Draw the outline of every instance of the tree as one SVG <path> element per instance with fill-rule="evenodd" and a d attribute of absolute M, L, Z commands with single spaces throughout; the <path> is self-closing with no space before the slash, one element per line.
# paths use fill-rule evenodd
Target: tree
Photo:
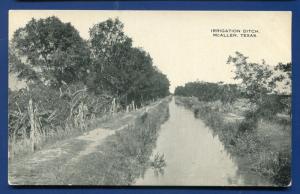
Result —
<path fill-rule="evenodd" d="M 228 64 L 234 63 L 235 67 L 235 75 L 234 79 L 236 80 L 240 80 L 241 84 L 248 96 L 251 100 L 256 102 L 256 101 L 261 99 L 263 95 L 267 94 L 272 92 L 275 86 L 275 84 L 271 79 L 272 73 L 272 69 L 266 64 L 264 60 L 263 60 L 262 64 L 254 63 L 250 63 L 247 61 L 248 57 L 247 57 L 242 54 L 238 52 L 236 52 L 234 57 L 230 56 L 229 57 L 227 63 Z"/>
<path fill-rule="evenodd" d="M 124 65 L 126 60 L 130 56 L 129 53 L 132 46 L 132 40 L 125 35 L 123 31 L 124 26 L 119 19 L 110 19 L 99 23 L 90 28 L 90 37 L 89 41 L 92 55 L 92 76 L 90 77 L 89 84 L 90 88 L 98 93 L 104 92 L 104 91 L 112 93 L 118 93 L 121 88 L 120 84 L 121 80 L 118 79 L 119 69 Z"/>
<path fill-rule="evenodd" d="M 291 74 L 291 63 L 284 64 L 280 63 L 274 67 L 267 65 L 263 59 L 262 64 L 254 63 L 249 63 L 244 55 L 238 52 L 236 52 L 234 57 L 229 56 L 227 64 L 233 63 L 235 67 L 235 75 L 234 79 L 241 81 L 241 86 L 245 89 L 247 96 L 251 101 L 257 105 L 257 110 L 254 110 L 256 117 L 260 116 L 267 117 L 271 117 L 275 114 L 284 110 L 285 109 L 290 109 L 290 101 L 289 94 L 290 96 Z M 279 86 L 283 83 L 283 87 Z"/>
<path fill-rule="evenodd" d="M 147 80 L 147 88 L 144 89 L 140 91 L 143 96 L 141 96 L 145 99 L 153 99 L 166 96 L 169 95 L 169 88 L 170 84 L 168 79 L 167 76 L 158 70 L 156 69 L 155 68 L 153 72 Z"/>
<path fill-rule="evenodd" d="M 124 26 L 122 22 L 118 19 L 109 19 L 103 22 L 101 22 L 95 25 L 89 30 L 90 38 L 91 49 L 93 58 L 98 60 L 100 70 L 103 71 L 107 63 L 112 62 L 110 61 L 117 58 L 113 57 L 124 53 L 125 51 L 118 48 L 120 45 L 124 49 L 132 47 L 132 40 L 124 34 L 123 30 Z"/>
<path fill-rule="evenodd" d="M 280 63 L 275 66 L 274 71 L 273 81 L 276 83 L 276 86 L 274 90 L 275 93 L 280 94 L 291 96 L 291 76 L 292 64 L 290 63 L 282 64 L 284 63 Z"/>
<path fill-rule="evenodd" d="M 153 65 L 152 59 L 149 54 L 140 48 L 134 48 L 132 45 L 132 39 L 126 36 L 123 30 L 124 24 L 118 19 L 109 19 L 105 21 L 95 25 L 90 30 L 90 42 L 92 54 L 92 73 L 89 77 L 88 85 L 90 89 L 98 93 L 106 92 L 118 98 L 124 106 L 134 100 L 138 106 L 139 105 L 150 97 L 157 97 L 163 93 L 168 93 L 164 91 L 155 92 L 159 84 L 163 85 L 168 87 L 160 87 L 159 90 L 164 90 L 169 87 L 169 82 L 166 84 L 165 80 L 160 77 L 153 82 L 153 76 L 160 76 L 160 72 L 156 71 Z"/>
<path fill-rule="evenodd" d="M 10 70 L 18 74 L 18 78 L 28 81 L 33 81 L 42 82 L 47 85 L 51 86 L 58 87 L 64 83 L 70 83 L 82 80 L 86 77 L 88 73 L 87 69 L 90 59 L 90 52 L 87 44 L 80 36 L 77 30 L 69 23 L 64 23 L 54 16 L 43 19 L 38 20 L 34 19 L 27 23 L 25 27 L 19 28 L 14 34 L 10 46 Z"/>
<path fill-rule="evenodd" d="M 288 112 L 291 118 L 291 78 L 292 64 L 290 63 L 282 64 L 284 63 L 280 63 L 274 67 L 276 75 L 273 78 L 273 80 L 276 84 L 275 93 L 279 94 L 281 96 L 280 101 L 287 113 Z"/>

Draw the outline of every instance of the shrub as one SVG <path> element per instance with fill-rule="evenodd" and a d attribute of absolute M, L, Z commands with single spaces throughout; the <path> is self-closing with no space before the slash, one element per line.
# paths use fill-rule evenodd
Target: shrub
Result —
<path fill-rule="evenodd" d="M 35 147 L 41 144 L 54 136 L 63 136 L 63 133 L 72 133 L 76 131 L 87 130 L 87 123 L 94 118 L 100 116 L 109 111 L 111 101 L 111 97 L 103 96 L 96 96 L 87 92 L 84 86 L 80 84 L 76 84 L 63 87 L 59 90 L 40 84 L 33 84 L 28 87 L 31 89 L 22 89 L 18 91 L 9 91 L 9 130 L 10 154 L 17 154 L 15 149 L 12 148 L 17 146 L 17 144 L 23 141 L 32 141 L 30 136 L 32 124 L 30 121 L 30 113 L 33 114 L 33 119 L 36 131 L 34 141 Z M 31 113 L 28 110 L 30 98 L 33 101 L 33 112 Z M 29 147 L 23 147 L 24 151 Z M 19 150 L 22 151 L 22 145 Z"/>

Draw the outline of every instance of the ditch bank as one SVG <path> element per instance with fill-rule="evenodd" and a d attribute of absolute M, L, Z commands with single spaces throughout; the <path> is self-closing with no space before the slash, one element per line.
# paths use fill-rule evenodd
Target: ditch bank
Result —
<path fill-rule="evenodd" d="M 242 114 L 232 113 L 235 111 L 228 111 L 228 105 L 223 105 L 216 102 L 200 102 L 196 97 L 182 97 L 176 96 L 175 101 L 177 105 L 181 105 L 193 111 L 195 117 L 201 119 L 205 124 L 211 128 L 213 134 L 217 135 L 230 155 L 233 156 L 234 160 L 237 164 L 239 174 L 244 177 L 245 185 L 250 185 L 257 186 L 257 182 L 253 181 L 259 177 L 259 186 L 278 186 L 282 187 L 290 185 L 291 175 L 290 165 L 291 157 L 291 147 L 290 143 L 291 139 L 291 129 L 290 122 L 271 121 L 262 119 L 259 119 L 258 123 L 254 124 L 246 120 Z M 250 125 L 256 126 L 253 130 L 244 130 Z M 231 110 L 237 109 L 237 106 L 231 105 Z"/>
<path fill-rule="evenodd" d="M 55 143 L 55 144 L 22 158 L 12 161 L 9 166 L 9 183 L 12 185 L 128 185 L 133 184 L 135 179 L 141 176 L 149 166 L 154 164 L 149 159 L 151 155 L 157 139 L 160 126 L 169 117 L 168 104 L 172 97 L 166 97 L 138 110 L 116 116 L 98 125 L 99 127 L 82 135 Z"/>

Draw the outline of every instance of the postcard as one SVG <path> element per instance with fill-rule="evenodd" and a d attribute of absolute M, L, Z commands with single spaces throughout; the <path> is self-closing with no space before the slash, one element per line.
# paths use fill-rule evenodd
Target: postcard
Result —
<path fill-rule="evenodd" d="M 8 179 L 9 185 L 66 185 L 99 186 L 251 186 L 285 187 L 291 185 L 291 25 L 292 13 L 287 11 L 115 11 L 93 10 L 9 10 L 9 121 L 8 154 L 9 160 Z"/>

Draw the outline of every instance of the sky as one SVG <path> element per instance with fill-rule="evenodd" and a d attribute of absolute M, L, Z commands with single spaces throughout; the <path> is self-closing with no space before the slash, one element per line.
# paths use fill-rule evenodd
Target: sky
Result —
<path fill-rule="evenodd" d="M 291 62 L 291 12 L 260 12 L 198 11 L 120 11 L 74 10 L 70 11 L 60 10 L 11 10 L 9 14 L 9 38 L 10 40 L 15 30 L 26 25 L 31 18 L 45 18 L 51 16 L 56 16 L 64 22 L 70 22 L 79 32 L 83 39 L 89 39 L 89 30 L 92 26 L 109 18 L 119 18 L 124 24 L 124 30 L 127 35 L 133 39 L 133 46 L 140 47 L 147 51 L 153 59 L 153 63 L 167 76 L 171 83 L 170 90 L 172 93 L 176 86 L 183 85 L 188 82 L 198 80 L 200 81 L 234 83 L 233 76 L 233 65 L 226 64 L 229 55 L 233 55 L 238 51 L 249 57 L 249 62 L 261 62 L 263 58 L 268 65 L 275 65 L 281 62 Z M 237 37 L 215 37 L 211 31 L 213 29 L 237 29 L 243 31 L 245 29 L 257 30 L 256 37 L 241 37 L 240 33 Z"/>

